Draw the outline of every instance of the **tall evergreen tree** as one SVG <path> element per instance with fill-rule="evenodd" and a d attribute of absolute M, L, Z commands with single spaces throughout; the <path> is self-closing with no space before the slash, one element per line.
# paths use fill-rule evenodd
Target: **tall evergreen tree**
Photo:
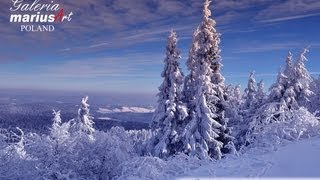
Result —
<path fill-rule="evenodd" d="M 228 153 L 233 150 L 232 138 L 230 135 L 230 131 L 227 127 L 228 120 L 224 115 L 225 111 L 224 108 L 225 94 L 224 79 L 220 72 L 221 66 L 222 66 L 221 61 L 219 46 L 220 41 L 219 36 L 215 28 L 216 22 L 210 18 L 211 14 L 209 7 L 211 1 L 205 0 L 203 14 L 202 22 L 199 27 L 199 31 L 195 41 L 198 42 L 199 48 L 196 52 L 196 73 L 195 80 L 196 84 L 195 91 L 196 89 L 195 100 L 195 115 L 189 122 L 186 127 L 184 134 L 186 138 L 185 145 L 185 152 L 199 156 L 201 158 L 211 158 L 220 159 L 224 153 Z"/>
<path fill-rule="evenodd" d="M 175 32 L 171 31 L 168 38 L 166 49 L 166 57 L 164 61 L 165 66 L 162 73 L 163 81 L 159 88 L 158 99 L 158 106 L 155 112 L 155 115 L 153 119 L 153 128 L 158 128 L 158 133 L 155 138 L 152 142 L 152 151 L 154 155 L 161 157 L 165 157 L 173 154 L 182 149 L 181 144 L 179 147 L 179 142 L 180 140 L 178 131 L 179 131 L 178 124 L 181 124 L 184 119 L 187 115 L 186 108 L 182 102 L 182 93 L 181 88 L 183 81 L 183 75 L 180 69 L 178 60 L 180 59 L 180 53 L 177 47 L 178 38 Z"/>
<path fill-rule="evenodd" d="M 261 106 L 264 102 L 266 98 L 266 95 L 264 91 L 264 83 L 262 79 L 258 84 L 257 82 L 257 91 L 255 97 L 255 98 L 257 101 L 257 105 Z"/>
<path fill-rule="evenodd" d="M 268 97 L 268 103 L 277 103 L 278 105 L 276 110 L 278 111 L 282 111 L 293 108 L 297 108 L 296 100 L 296 96 L 293 90 L 293 92 L 292 93 L 293 87 L 290 82 L 290 78 L 285 75 L 284 74 L 280 68 L 278 75 L 276 83 L 273 84 L 270 89 L 270 93 Z"/>
<path fill-rule="evenodd" d="M 78 114 L 77 123 L 79 127 L 80 132 L 83 132 L 89 135 L 90 137 L 95 131 L 95 130 L 93 126 L 94 122 L 93 123 L 93 118 L 90 114 L 89 112 L 90 112 L 88 101 L 88 96 L 84 97 L 86 98 L 82 98 L 79 110 L 78 109 Z"/>
<path fill-rule="evenodd" d="M 294 80 L 293 87 L 295 91 L 296 95 L 296 99 L 299 105 L 308 108 L 310 107 L 310 97 L 313 93 L 310 89 L 311 81 L 312 83 L 312 78 L 309 72 L 306 68 L 305 65 L 305 61 L 307 61 L 307 59 L 305 56 L 305 55 L 308 51 L 308 49 L 304 49 L 299 58 L 294 66 Z"/>
<path fill-rule="evenodd" d="M 253 105 L 254 106 L 256 102 L 256 94 L 257 92 L 256 81 L 254 77 L 254 72 L 251 72 L 249 78 L 248 82 L 247 87 L 244 92 L 244 100 L 245 98 L 244 107 L 242 108 L 246 109 L 250 109 Z"/>
<path fill-rule="evenodd" d="M 199 45 L 197 41 L 197 37 L 199 33 L 199 29 L 198 28 L 194 31 L 193 35 L 192 42 L 189 52 L 189 56 L 186 63 L 187 67 L 190 72 L 185 78 L 184 85 L 183 93 L 184 97 L 184 101 L 186 104 L 187 105 L 190 117 L 194 115 L 195 103 L 194 104 L 195 92 L 196 94 L 195 89 L 196 84 L 195 80 L 196 72 L 196 53 L 199 48 Z"/>

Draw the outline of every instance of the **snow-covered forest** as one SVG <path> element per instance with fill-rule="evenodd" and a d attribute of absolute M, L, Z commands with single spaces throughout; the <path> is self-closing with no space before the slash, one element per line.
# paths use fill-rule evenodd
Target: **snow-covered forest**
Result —
<path fill-rule="evenodd" d="M 175 177 L 220 176 L 246 177 L 269 175 L 264 172 L 270 165 L 267 160 L 276 150 L 286 148 L 286 152 L 290 152 L 290 148 L 311 148 L 307 140 L 314 139 L 319 142 L 318 136 L 320 132 L 320 78 L 311 77 L 306 65 L 308 49 L 303 49 L 299 56 L 295 57 L 289 52 L 287 57 L 284 57 L 284 68 L 280 68 L 276 80 L 267 92 L 262 81 L 256 81 L 254 70 L 249 74 L 247 86 L 242 91 L 240 85 L 226 85 L 224 76 L 221 72 L 223 64 L 219 46 L 220 42 L 220 35 L 216 29 L 216 21 L 211 17 L 210 0 L 204 0 L 202 21 L 194 31 L 187 61 L 188 74 L 184 75 L 180 68 L 180 53 L 177 32 L 170 31 L 167 41 L 164 63 L 164 68 L 161 74 L 163 81 L 159 88 L 157 106 L 150 124 L 150 129 L 134 130 L 126 130 L 121 127 L 114 127 L 109 130 L 101 131 L 95 129 L 94 117 L 90 114 L 89 97 L 81 99 L 77 117 L 62 121 L 60 110 L 53 110 L 52 117 L 52 124 L 49 134 L 26 133 L 18 127 L 14 130 L 0 129 L 0 179 L 171 179 Z M 303 153 L 296 156 L 308 156 Z M 303 142 L 301 146 L 294 143 Z M 277 169 L 273 172 L 282 172 Z"/>

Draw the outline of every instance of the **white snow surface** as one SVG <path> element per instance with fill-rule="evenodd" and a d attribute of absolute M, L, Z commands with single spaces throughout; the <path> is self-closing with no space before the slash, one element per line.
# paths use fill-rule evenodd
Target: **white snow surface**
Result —
<path fill-rule="evenodd" d="M 316 177 L 320 178 L 320 173 L 319 169 L 320 161 L 320 137 L 314 138 L 298 142 L 295 142 L 287 146 L 281 148 L 277 151 L 271 154 L 272 156 L 272 162 L 271 160 L 272 166 L 266 170 L 265 176 L 272 177 Z"/>
<path fill-rule="evenodd" d="M 118 179 L 212 179 L 213 177 L 222 179 L 237 178 L 276 178 L 320 178 L 320 173 L 319 169 L 320 161 L 320 137 L 301 140 L 294 142 L 286 142 L 274 149 L 268 147 L 262 148 L 260 147 L 247 149 L 243 154 L 229 156 L 219 161 L 198 160 L 182 155 L 176 156 L 165 161 L 157 158 L 149 157 L 140 157 L 132 160 L 131 162 L 125 163 L 125 166 L 129 166 L 131 167 L 127 172 L 123 172 L 121 177 Z M 137 169 L 130 169 L 136 165 L 137 165 Z"/>
<path fill-rule="evenodd" d="M 112 108 L 114 109 L 108 108 L 99 108 L 99 110 L 97 112 L 104 114 L 113 113 L 129 113 L 127 112 L 134 113 L 150 113 L 154 112 L 154 108 L 135 107 L 131 107 L 123 106 L 119 108 Z"/>
<path fill-rule="evenodd" d="M 213 177 L 211 176 L 220 177 L 279 177 L 283 178 L 302 177 L 316 177 L 320 178 L 320 173 L 319 169 L 320 161 L 320 137 L 313 138 L 289 143 L 281 146 L 274 150 L 264 150 L 256 148 L 252 149 L 237 157 L 229 157 L 211 165 L 205 165 L 195 170 L 186 173 L 184 177 Z"/>

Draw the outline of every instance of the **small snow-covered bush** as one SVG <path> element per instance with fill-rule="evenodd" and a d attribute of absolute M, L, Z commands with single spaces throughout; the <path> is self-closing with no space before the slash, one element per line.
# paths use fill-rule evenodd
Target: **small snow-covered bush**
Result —
<path fill-rule="evenodd" d="M 164 160 L 157 157 L 148 156 L 144 157 L 137 157 L 133 158 L 126 162 L 125 161 L 122 165 L 121 171 L 117 179 L 122 180 L 128 180 L 147 179 L 160 180 L 173 179 L 173 177 L 182 175 L 186 174 L 192 170 L 197 168 L 203 165 L 208 163 L 212 163 L 212 161 L 206 160 L 200 160 L 196 157 L 188 156 L 184 154 L 179 154 L 168 158 L 168 159 Z"/>

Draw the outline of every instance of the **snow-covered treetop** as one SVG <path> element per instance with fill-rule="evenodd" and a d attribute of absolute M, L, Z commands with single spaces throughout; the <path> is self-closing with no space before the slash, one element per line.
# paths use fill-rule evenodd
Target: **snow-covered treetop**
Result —
<path fill-rule="evenodd" d="M 257 87 L 256 98 L 259 102 L 257 103 L 263 103 L 264 99 L 265 101 L 265 96 L 266 94 L 264 92 L 264 83 L 262 79 L 258 84 L 257 82 Z"/>
<path fill-rule="evenodd" d="M 61 117 L 61 113 L 59 109 L 59 111 L 55 111 L 53 108 L 53 113 L 52 114 L 54 115 L 53 122 L 53 126 L 58 125 L 60 125 L 62 122 Z"/>
<path fill-rule="evenodd" d="M 241 97 L 241 85 L 239 84 L 237 84 L 234 89 L 234 96 L 238 98 L 236 99 L 239 99 L 240 101 Z"/>
<path fill-rule="evenodd" d="M 187 60 L 186 64 L 188 68 L 188 70 L 190 70 L 192 75 L 194 75 L 195 72 L 194 71 L 196 67 L 195 68 L 196 62 L 196 51 L 198 50 L 199 46 L 198 41 L 197 43 L 196 38 L 199 33 L 199 27 L 197 28 L 196 29 L 193 34 L 192 42 L 189 52 L 189 56 Z"/>
<path fill-rule="evenodd" d="M 177 35 L 175 31 L 171 30 L 169 34 L 167 42 L 166 51 L 167 59 L 166 57 L 165 61 L 169 59 L 167 58 L 172 58 L 177 59 L 181 58 L 180 53 L 180 52 L 177 47 L 178 39 L 177 40 Z"/>
<path fill-rule="evenodd" d="M 290 76 L 291 76 L 293 72 L 292 73 L 293 69 L 293 65 L 292 54 L 289 50 L 286 60 L 286 67 L 284 73 L 285 75 Z"/>
<path fill-rule="evenodd" d="M 211 2 L 211 0 L 205 0 L 204 5 L 203 14 L 204 12 L 204 18 L 210 18 L 211 14 L 211 11 L 209 7 Z"/>
<path fill-rule="evenodd" d="M 211 16 L 211 12 L 209 8 L 209 6 L 211 2 L 210 0 L 205 0 L 203 14 L 203 18 L 201 23 L 199 27 L 199 32 L 197 38 L 196 36 L 196 40 L 199 44 L 199 48 L 197 51 L 197 58 L 199 62 L 200 63 L 204 66 L 206 66 L 203 61 L 205 61 L 210 66 L 207 73 L 211 78 L 212 83 L 219 86 L 218 89 L 220 96 L 224 93 L 223 92 L 219 92 L 222 90 L 222 86 L 224 86 L 224 78 L 221 74 L 220 71 L 222 66 L 219 46 L 220 42 L 220 38 L 219 37 L 220 35 L 215 28 L 216 22 L 209 16 Z M 201 68 L 200 66 L 199 64 L 199 68 Z M 199 70 L 202 71 L 204 70 Z"/>
<path fill-rule="evenodd" d="M 81 103 L 81 107 L 84 108 L 89 108 L 89 104 L 87 103 L 88 101 L 88 96 L 84 97 L 86 98 L 82 98 Z"/>
<path fill-rule="evenodd" d="M 256 72 L 252 71 L 254 72 L 251 72 L 249 77 L 247 89 L 249 92 L 255 92 L 256 90 L 256 85 L 255 87 L 256 81 L 254 77 L 254 73 Z"/>
<path fill-rule="evenodd" d="M 307 60 L 306 56 L 305 56 L 308 51 L 309 53 L 309 50 L 305 48 L 300 55 L 300 56 L 295 65 L 295 69 L 296 77 L 294 78 L 302 78 L 308 81 L 311 81 L 312 79 L 309 73 L 305 67 L 305 64 L 304 64 Z"/>
<path fill-rule="evenodd" d="M 90 135 L 96 130 L 93 127 L 94 122 L 93 122 L 92 118 L 94 117 L 90 116 L 89 111 L 90 111 L 89 108 L 90 105 L 88 103 L 88 96 L 84 97 L 86 98 L 82 98 L 80 107 L 78 111 L 78 121 L 80 128 L 81 131 L 86 133 Z"/>
<path fill-rule="evenodd" d="M 258 84 L 257 82 L 257 92 L 263 92 L 264 87 L 264 83 L 262 79 Z"/>
<path fill-rule="evenodd" d="M 251 108 L 251 106 L 255 104 L 256 98 L 256 94 L 257 90 L 256 85 L 256 81 L 254 77 L 254 71 L 250 73 L 248 81 L 247 87 L 244 92 L 245 103 L 244 104 L 244 108 L 247 109 Z"/>

